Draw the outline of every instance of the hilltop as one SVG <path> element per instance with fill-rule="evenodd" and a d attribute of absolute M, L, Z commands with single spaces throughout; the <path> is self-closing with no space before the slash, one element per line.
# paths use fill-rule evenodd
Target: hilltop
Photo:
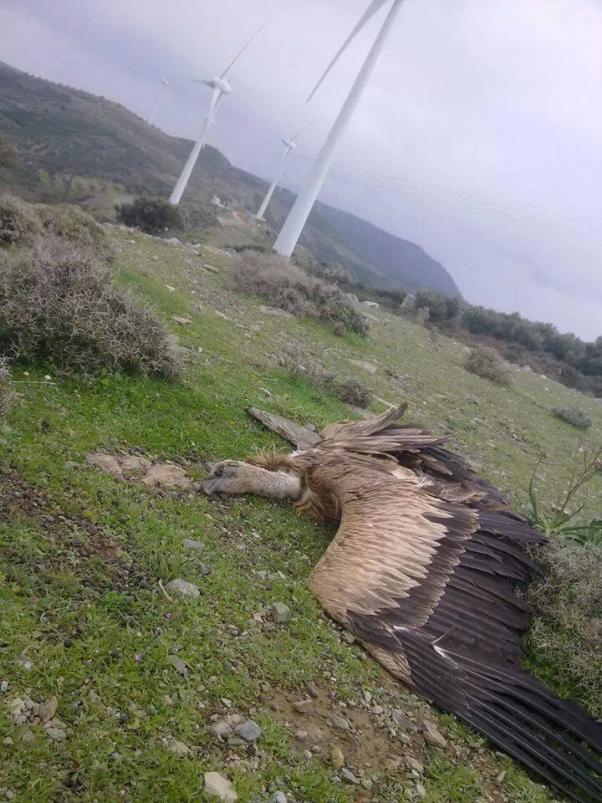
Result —
<path fill-rule="evenodd" d="M 111 219 L 114 204 L 142 193 L 167 197 L 192 146 L 187 140 L 169 136 L 141 119 L 121 105 L 83 91 L 36 78 L 0 62 L 0 129 L 17 144 L 21 158 L 20 166 L 0 177 L 0 189 L 18 193 L 31 200 L 76 202 L 107 219 Z M 356 216 L 320 203 L 315 208 L 301 242 L 320 260 L 339 263 L 358 281 L 370 287 L 382 289 L 431 289 L 450 296 L 460 296 L 459 289 L 446 269 L 417 245 L 386 232 Z M 191 226 L 201 228 L 216 222 L 216 210 L 210 201 L 214 194 L 231 204 L 252 210 L 256 210 L 268 186 L 264 181 L 234 166 L 215 148 L 207 147 L 202 154 L 188 190 L 183 209 Z M 295 198 L 290 192 L 283 190 L 277 194 L 270 211 L 269 221 L 274 229 L 280 226 Z"/>

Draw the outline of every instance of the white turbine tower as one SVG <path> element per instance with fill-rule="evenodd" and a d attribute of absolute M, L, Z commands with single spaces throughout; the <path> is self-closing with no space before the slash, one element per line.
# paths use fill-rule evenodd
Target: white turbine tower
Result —
<path fill-rule="evenodd" d="M 156 99 L 150 114 L 147 120 L 147 124 L 152 125 L 156 116 L 158 110 L 164 93 L 169 85 L 169 81 L 167 79 L 163 78 L 159 89 L 157 93 Z"/>
<path fill-rule="evenodd" d="M 190 79 L 208 86 L 212 89 L 212 94 L 208 113 L 203 123 L 202 129 L 171 195 L 170 200 L 171 205 L 179 205 L 199 155 L 206 142 L 208 134 L 215 120 L 216 112 L 222 98 L 232 92 L 232 87 L 227 78 L 228 74 L 252 42 L 266 26 L 262 26 L 248 40 L 222 74 L 209 80 Z"/>
<path fill-rule="evenodd" d="M 299 195 L 274 245 L 274 250 L 281 255 L 288 257 L 292 255 L 333 161 L 337 147 L 349 124 L 386 42 L 404 0 L 393 0 L 392 6 L 330 132 L 322 149 L 313 167 L 306 185 Z M 310 100 L 346 49 L 376 12 L 390 0 L 373 0 L 360 20 L 334 58 L 310 95 Z"/>
<path fill-rule="evenodd" d="M 255 216 L 257 220 L 263 220 L 266 211 L 283 174 L 286 163 L 290 155 L 297 147 L 297 141 L 301 135 L 306 129 L 304 128 L 292 137 L 290 139 L 282 138 L 281 139 L 285 146 L 285 150 L 275 177 L 265 196 L 260 208 Z"/>

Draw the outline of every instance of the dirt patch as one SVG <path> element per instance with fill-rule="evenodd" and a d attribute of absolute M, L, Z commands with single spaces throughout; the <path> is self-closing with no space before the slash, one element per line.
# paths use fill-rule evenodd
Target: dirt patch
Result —
<path fill-rule="evenodd" d="M 98 573 L 94 573 L 94 578 L 86 570 L 86 565 L 94 558 L 100 558 L 106 583 L 120 590 L 127 588 L 134 580 L 134 574 L 138 585 L 140 578 L 130 559 L 126 557 L 121 544 L 112 536 L 93 523 L 83 518 L 75 518 L 68 515 L 45 493 L 31 484 L 14 472 L 0 470 L 0 520 L 11 521 L 28 518 L 40 526 L 45 536 L 56 548 L 42 557 L 37 569 L 41 574 L 55 571 L 65 564 L 72 568 L 82 564 L 79 571 L 85 584 L 93 585 L 99 580 Z M 10 564 L 10 546 L 4 559 Z"/>

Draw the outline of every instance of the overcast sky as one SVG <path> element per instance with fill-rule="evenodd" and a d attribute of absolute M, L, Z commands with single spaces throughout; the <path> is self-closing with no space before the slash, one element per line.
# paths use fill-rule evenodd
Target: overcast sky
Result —
<path fill-rule="evenodd" d="M 320 199 L 357 214 L 421 246 L 450 270 L 468 301 L 547 320 L 590 340 L 602 333 L 602 0 L 407 0 Z M 190 76 L 205 78 L 221 72 L 245 39 L 265 21 L 269 24 L 231 74 L 235 92 L 224 101 L 210 140 L 237 165 L 270 179 L 281 152 L 278 137 L 313 121 L 290 165 L 286 184 L 299 187 L 385 15 L 383 8 L 350 49 L 309 107 L 304 98 L 367 4 L 363 0 L 0 0 L 0 59 L 37 75 L 87 89 L 122 102 L 141 115 L 148 115 L 162 76 L 171 82 L 156 123 L 170 133 L 196 137 L 208 99 L 208 90 L 187 81 Z"/>

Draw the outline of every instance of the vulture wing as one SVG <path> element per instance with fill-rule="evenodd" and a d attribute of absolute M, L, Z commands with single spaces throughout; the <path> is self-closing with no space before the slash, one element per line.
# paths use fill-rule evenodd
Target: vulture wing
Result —
<path fill-rule="evenodd" d="M 602 727 L 574 703 L 558 699 L 521 669 L 521 636 L 528 625 L 529 611 L 517 592 L 527 584 L 534 570 L 525 549 L 546 539 L 504 507 L 498 494 L 483 482 L 473 495 L 465 489 L 471 470 L 424 433 L 421 446 L 415 430 L 393 426 L 389 420 L 368 433 L 368 422 L 333 427 L 314 451 L 321 454 L 309 473 L 312 492 L 335 495 L 342 515 L 339 531 L 310 578 L 311 588 L 328 613 L 350 630 L 391 672 L 443 708 L 451 711 L 564 793 L 578 801 L 602 801 Z M 453 478 L 447 497 L 442 492 L 441 476 Z M 370 437 L 383 448 L 368 448 Z M 353 433 L 343 427 L 363 427 Z M 352 440 L 361 447 L 353 453 Z M 402 445 L 407 434 L 408 450 Z"/>

